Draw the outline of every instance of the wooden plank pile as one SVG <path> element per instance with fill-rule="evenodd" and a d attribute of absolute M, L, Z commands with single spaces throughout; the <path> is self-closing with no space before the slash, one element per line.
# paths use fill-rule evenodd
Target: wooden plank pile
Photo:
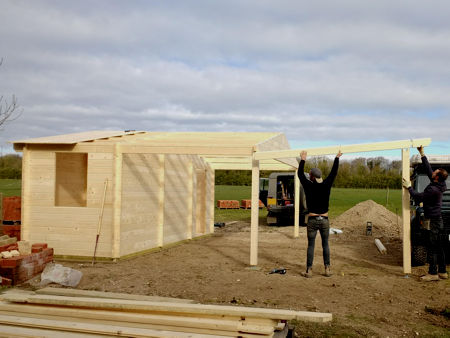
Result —
<path fill-rule="evenodd" d="M 230 306 L 194 304 L 190 301 L 145 297 L 141 300 L 136 300 L 134 295 L 106 293 L 105 295 L 79 290 L 75 293 L 55 288 L 47 288 L 34 292 L 13 289 L 1 295 L 0 306 L 0 335 L 13 332 L 17 335 L 36 335 L 48 337 L 68 336 L 86 337 L 105 336 L 150 337 L 210 337 L 214 336 L 265 337 L 285 337 L 288 332 L 286 321 L 294 319 L 321 322 L 331 321 L 332 315 L 328 313 L 319 313 L 287 310 Z"/>

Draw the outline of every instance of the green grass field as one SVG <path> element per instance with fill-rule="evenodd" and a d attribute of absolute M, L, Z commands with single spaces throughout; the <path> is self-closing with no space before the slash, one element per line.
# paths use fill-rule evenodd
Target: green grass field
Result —
<path fill-rule="evenodd" d="M 384 206 L 395 213 L 401 213 L 401 190 L 389 190 L 388 202 L 386 206 L 387 198 L 387 190 L 379 189 L 355 189 L 333 188 L 331 193 L 330 202 L 330 218 L 338 216 L 358 203 L 370 199 Z M 250 199 L 251 195 L 251 186 L 227 186 L 219 185 L 215 187 L 215 207 L 217 204 L 217 200 L 235 200 Z M 215 208 L 215 222 L 224 222 L 236 220 L 250 220 L 250 210 L 238 209 L 234 210 L 230 209 L 222 209 Z M 0 192 L 5 196 L 21 196 L 21 180 L 9 179 L 0 179 Z M 260 210 L 259 214 L 262 219 L 266 218 L 267 212 L 265 208 Z"/>
<path fill-rule="evenodd" d="M 0 193 L 2 193 L 4 197 L 13 196 L 20 196 L 21 194 L 21 180 L 17 179 L 0 179 Z"/>
<path fill-rule="evenodd" d="M 355 189 L 333 188 L 331 193 L 330 202 L 330 218 L 336 217 L 360 202 L 368 200 L 372 200 L 386 207 L 392 212 L 397 213 L 401 213 L 401 190 L 395 190 L 375 189 Z M 215 205 L 217 205 L 217 200 L 235 200 L 250 199 L 251 193 L 251 186 L 222 186 L 218 185 L 215 190 Z M 250 220 L 250 210 L 233 210 L 221 209 L 215 208 L 215 222 L 224 222 L 236 220 Z M 259 212 L 260 218 L 265 218 L 267 214 L 267 210 L 263 209 Z"/>

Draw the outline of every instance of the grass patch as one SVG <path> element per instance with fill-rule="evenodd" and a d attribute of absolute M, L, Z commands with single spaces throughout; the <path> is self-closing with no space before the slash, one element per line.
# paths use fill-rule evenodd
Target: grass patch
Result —
<path fill-rule="evenodd" d="M 338 216 L 358 203 L 368 200 L 372 200 L 386 207 L 391 211 L 397 214 L 401 214 L 401 190 L 389 190 L 389 195 L 385 189 L 360 189 L 332 188 L 330 199 L 330 219 Z M 217 204 L 217 200 L 234 200 L 251 199 L 251 186 L 231 186 L 217 185 L 215 188 L 215 207 Z M 236 209 L 221 209 L 215 208 L 215 222 L 224 222 L 236 220 L 247 221 L 251 219 L 250 210 Z M 267 215 L 266 209 L 259 210 L 260 222 L 264 222 Z"/>
<path fill-rule="evenodd" d="M 387 197 L 387 190 L 383 189 L 357 189 L 333 188 L 331 192 L 330 201 L 330 219 L 338 216 L 358 203 L 368 200 L 372 200 L 386 207 L 391 211 L 398 214 L 401 213 L 401 190 L 389 190 L 388 200 Z M 251 186 L 231 186 L 217 185 L 215 188 L 215 207 L 217 204 L 217 200 L 234 200 L 251 199 Z M 215 208 L 215 222 L 224 222 L 237 220 L 244 221 L 249 221 L 251 217 L 251 210 L 237 209 L 221 209 Z M 0 192 L 5 196 L 21 196 L 21 179 L 0 179 Z M 267 215 L 266 208 L 259 210 L 260 223 L 264 223 Z"/>
<path fill-rule="evenodd" d="M 4 197 L 13 196 L 21 196 L 21 180 L 19 179 L 0 179 L 0 193 L 2 193 Z"/>
<path fill-rule="evenodd" d="M 341 188 L 332 188 L 330 199 L 330 209 L 329 213 L 331 218 L 338 216 L 358 203 L 368 200 L 372 200 L 375 202 L 384 206 L 392 212 L 397 214 L 401 213 L 402 204 L 401 199 L 401 190 L 394 190 L 390 189 L 389 192 L 385 189 L 363 189 Z"/>

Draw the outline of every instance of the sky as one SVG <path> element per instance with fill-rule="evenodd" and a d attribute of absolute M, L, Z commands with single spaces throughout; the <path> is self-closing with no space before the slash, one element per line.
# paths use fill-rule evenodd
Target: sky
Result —
<path fill-rule="evenodd" d="M 430 137 L 432 142 L 426 153 L 450 155 L 450 2 L 445 0 L 364 1 L 354 0 L 332 1 L 200 0 L 166 1 L 109 0 L 45 1 L 0 0 L 0 11 L 0 93 L 7 102 L 16 95 L 21 115 L 0 127 L 0 146 L 2 154 L 13 151 L 9 141 L 94 130 L 281 132 L 288 138 L 291 148 L 300 149 L 313 147 L 377 142 Z M 401 157 L 398 151 L 364 154 L 369 156 Z"/>

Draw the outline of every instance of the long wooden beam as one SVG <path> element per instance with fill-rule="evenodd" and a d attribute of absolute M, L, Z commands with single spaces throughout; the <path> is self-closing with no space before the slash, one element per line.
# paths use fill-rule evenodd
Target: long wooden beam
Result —
<path fill-rule="evenodd" d="M 252 168 L 252 178 L 251 201 L 251 234 L 250 257 L 250 266 L 257 266 L 258 256 L 258 245 L 259 211 L 259 178 L 260 172 L 259 165 L 259 161 L 253 159 Z"/>
<path fill-rule="evenodd" d="M 252 170 L 251 165 L 240 163 L 242 164 L 236 163 L 210 163 L 211 167 L 215 170 Z M 268 165 L 262 164 L 260 166 L 260 170 L 279 171 L 292 171 L 296 169 L 292 167 L 287 165 L 284 165 L 280 163 L 281 164 L 266 164 Z"/>
<path fill-rule="evenodd" d="M 213 147 L 209 145 L 201 146 L 174 146 L 166 145 L 152 146 L 144 143 L 140 144 L 124 143 L 126 144 L 121 144 L 121 151 L 124 153 L 144 153 L 149 154 L 153 153 L 158 154 L 190 154 L 202 156 L 203 155 L 215 155 L 220 156 L 224 155 L 233 156 L 251 156 L 253 151 L 250 147 L 229 146 L 227 147 Z"/>
<path fill-rule="evenodd" d="M 303 149 L 297 149 L 273 151 L 255 152 L 253 156 L 254 160 L 273 159 L 295 157 L 299 156 L 300 151 L 305 150 L 308 152 L 308 156 L 316 156 L 337 154 L 340 149 L 343 154 L 375 151 L 401 149 L 423 146 L 428 146 L 431 142 L 431 138 L 424 138 L 420 139 L 403 140 L 393 141 L 362 144 L 344 145 L 338 145 L 326 147 Z"/>
<path fill-rule="evenodd" d="M 201 156 L 205 161 L 210 164 L 212 168 L 216 169 L 227 170 L 252 170 L 252 156 L 239 157 L 219 156 Z M 290 158 L 279 161 L 280 160 L 275 159 L 268 159 L 260 161 L 260 170 L 295 170 L 298 166 L 297 161 Z"/>
<path fill-rule="evenodd" d="M 86 297 L 72 297 L 48 295 L 26 295 L 17 293 L 2 294 L 2 300 L 9 302 L 48 305 L 56 305 L 62 307 L 74 307 L 92 309 L 110 310 L 128 312 L 141 312 L 146 313 L 151 312 L 185 314 L 196 314 L 204 316 L 212 315 L 245 317 L 280 320 L 301 320 L 315 322 L 328 322 L 332 320 L 332 313 L 327 313 L 287 310 L 283 309 L 256 308 L 248 307 L 219 305 L 179 303 L 126 300 L 122 299 L 101 299 Z"/>
<path fill-rule="evenodd" d="M 410 225 L 410 199 L 409 192 L 403 188 L 402 191 L 402 217 L 403 239 L 403 270 L 405 274 L 411 274 L 411 248 Z M 410 149 L 402 149 L 402 179 L 409 181 L 410 179 Z"/>

